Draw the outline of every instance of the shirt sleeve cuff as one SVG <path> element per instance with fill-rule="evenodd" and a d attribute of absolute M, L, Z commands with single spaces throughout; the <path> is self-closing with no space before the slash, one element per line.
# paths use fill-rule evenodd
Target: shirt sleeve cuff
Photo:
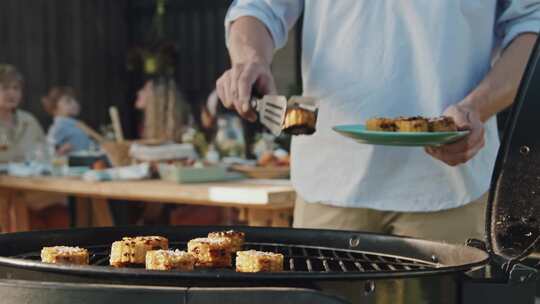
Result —
<path fill-rule="evenodd" d="M 521 34 L 528 33 L 534 33 L 538 34 L 540 27 L 540 18 L 536 17 L 507 26 L 507 29 L 502 42 L 502 49 L 505 49 L 508 45 L 512 43 L 515 38 Z"/>
<path fill-rule="evenodd" d="M 230 26 L 232 22 L 241 17 L 250 16 L 256 18 L 264 24 L 270 33 L 274 43 L 274 49 L 278 49 L 284 47 L 286 43 L 287 39 L 287 31 L 280 28 L 279 21 L 272 20 L 272 17 L 263 12 L 259 10 L 253 9 L 238 8 L 234 8 L 229 11 L 225 19 L 225 30 L 226 44 L 229 48 L 229 36 Z"/>

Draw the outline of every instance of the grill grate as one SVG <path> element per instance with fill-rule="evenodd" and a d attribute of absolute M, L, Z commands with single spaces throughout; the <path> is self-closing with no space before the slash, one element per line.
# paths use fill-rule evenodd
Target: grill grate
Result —
<path fill-rule="evenodd" d="M 244 247 L 245 251 L 251 249 L 279 253 L 284 254 L 284 270 L 290 272 L 324 272 L 328 273 L 335 272 L 341 273 L 346 272 L 389 272 L 410 271 L 432 269 L 440 267 L 437 263 L 430 262 L 408 258 L 364 252 L 356 250 L 336 249 L 321 247 L 297 245 L 266 243 L 257 243 L 247 242 Z M 109 262 L 110 246 L 104 245 L 86 246 L 90 253 L 90 265 L 97 266 L 109 266 Z M 40 252 L 31 252 L 12 256 L 14 258 L 40 261 Z M 170 242 L 171 249 L 176 249 L 185 250 L 186 246 L 186 242 Z"/>

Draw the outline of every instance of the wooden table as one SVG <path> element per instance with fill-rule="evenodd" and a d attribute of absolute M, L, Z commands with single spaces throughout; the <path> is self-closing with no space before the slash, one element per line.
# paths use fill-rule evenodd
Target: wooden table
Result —
<path fill-rule="evenodd" d="M 77 202 L 77 208 L 78 214 L 86 214 L 90 212 L 89 207 L 97 220 L 94 224 L 98 226 L 113 226 L 113 221 L 107 203 L 108 199 L 165 203 L 185 204 L 239 208 L 248 225 L 259 226 L 288 226 L 292 217 L 292 210 L 294 205 L 295 193 L 291 185 L 286 181 L 254 180 L 246 180 L 217 183 L 191 184 L 180 184 L 158 180 L 128 181 L 89 182 L 73 178 L 39 177 L 18 177 L 3 175 L 0 179 L 0 225 L 3 232 L 24 231 L 29 229 L 28 210 L 22 194 L 29 191 L 34 191 L 69 195 L 79 198 L 89 198 L 92 204 Z"/>

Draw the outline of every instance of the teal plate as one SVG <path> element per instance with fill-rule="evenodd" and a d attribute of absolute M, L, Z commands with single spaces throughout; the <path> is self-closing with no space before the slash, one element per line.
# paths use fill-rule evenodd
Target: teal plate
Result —
<path fill-rule="evenodd" d="M 333 130 L 344 136 L 354 139 L 360 143 L 376 145 L 403 146 L 438 146 L 454 142 L 468 135 L 469 131 L 443 132 L 396 132 L 370 131 L 366 130 L 364 125 L 342 125 L 333 127 Z"/>

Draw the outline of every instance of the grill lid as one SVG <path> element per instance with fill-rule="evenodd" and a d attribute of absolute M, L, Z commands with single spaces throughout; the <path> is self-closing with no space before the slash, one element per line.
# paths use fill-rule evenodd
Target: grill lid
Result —
<path fill-rule="evenodd" d="M 519 90 L 506 127 L 504 137 L 497 158 L 492 178 L 486 214 L 486 228 L 488 251 L 509 261 L 516 261 L 528 256 L 540 240 L 540 136 L 538 132 L 540 112 L 540 56 L 539 41 L 537 41 L 534 48 L 521 82 Z"/>

